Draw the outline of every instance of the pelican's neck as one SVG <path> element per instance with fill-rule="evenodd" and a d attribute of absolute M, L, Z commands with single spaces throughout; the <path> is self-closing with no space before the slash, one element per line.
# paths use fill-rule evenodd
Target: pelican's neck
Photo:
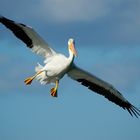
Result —
<path fill-rule="evenodd" d="M 69 55 L 68 60 L 71 62 L 73 62 L 74 58 L 74 55 L 70 49 L 69 50 Z"/>

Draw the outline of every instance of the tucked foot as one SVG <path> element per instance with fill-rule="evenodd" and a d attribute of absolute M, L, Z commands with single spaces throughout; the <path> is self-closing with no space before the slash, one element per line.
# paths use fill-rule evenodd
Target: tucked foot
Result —
<path fill-rule="evenodd" d="M 34 78 L 32 77 L 30 77 L 24 80 L 24 81 L 26 85 L 30 85 L 32 82 Z"/>
<path fill-rule="evenodd" d="M 57 89 L 56 88 L 52 88 L 50 91 L 52 96 L 55 97 L 57 97 Z"/>

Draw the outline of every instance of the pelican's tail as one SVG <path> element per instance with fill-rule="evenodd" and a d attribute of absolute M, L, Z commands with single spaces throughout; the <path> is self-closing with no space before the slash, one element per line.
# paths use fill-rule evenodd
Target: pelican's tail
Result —
<path fill-rule="evenodd" d="M 40 82 L 40 83 L 44 85 L 48 83 L 46 73 L 44 70 L 42 73 L 38 74 L 35 78 L 36 80 Z M 38 63 L 38 64 L 35 68 L 36 73 L 37 72 L 42 71 L 43 67 L 43 66 Z"/>
<path fill-rule="evenodd" d="M 35 71 L 38 72 L 42 70 L 43 66 L 40 64 L 38 62 L 36 68 L 35 66 Z"/>

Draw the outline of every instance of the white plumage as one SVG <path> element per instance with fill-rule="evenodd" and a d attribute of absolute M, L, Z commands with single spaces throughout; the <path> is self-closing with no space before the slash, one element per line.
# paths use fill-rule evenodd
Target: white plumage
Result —
<path fill-rule="evenodd" d="M 25 82 L 29 86 L 34 79 L 38 80 L 41 84 L 55 83 L 55 87 L 51 89 L 51 94 L 53 97 L 57 97 L 57 92 L 59 81 L 65 74 L 67 74 L 73 79 L 79 82 L 83 85 L 87 87 L 91 90 L 101 95 L 102 95 L 109 100 L 118 105 L 129 112 L 131 116 L 135 115 L 136 117 L 140 116 L 140 110 L 138 109 L 125 99 L 121 93 L 110 84 L 91 74 L 79 68 L 73 63 L 74 59 L 77 54 L 75 48 L 75 44 L 73 39 L 69 39 L 68 43 L 69 57 L 67 57 L 62 54 L 56 53 L 53 49 L 49 47 L 48 43 L 47 43 L 35 32 L 33 28 L 20 23 L 17 23 L 13 21 L 2 16 L 0 16 L 0 22 L 12 31 L 16 37 L 23 41 L 31 50 L 37 54 L 41 55 L 45 58 L 44 62 L 44 66 L 38 64 L 35 69 L 36 73 L 35 75 L 26 79 Z"/>
<path fill-rule="evenodd" d="M 49 58 L 49 61 L 44 61 L 46 62 L 44 67 L 39 64 L 38 65 L 36 68 L 36 72 L 43 71 L 43 72 L 36 76 L 36 79 L 40 81 L 41 83 L 42 84 L 53 83 L 51 82 L 55 83 L 55 81 L 61 79 L 65 74 L 66 73 L 67 73 L 69 67 L 72 61 L 72 58 L 70 57 L 68 58 L 61 54 L 56 54 Z"/>

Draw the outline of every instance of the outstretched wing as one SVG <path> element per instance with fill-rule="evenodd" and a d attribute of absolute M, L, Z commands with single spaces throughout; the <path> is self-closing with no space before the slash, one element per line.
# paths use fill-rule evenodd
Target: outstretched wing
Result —
<path fill-rule="evenodd" d="M 49 45 L 35 32 L 33 28 L 25 25 L 21 23 L 17 23 L 13 21 L 2 16 L 0 16 L 0 23 L 2 23 L 4 25 L 13 32 L 15 36 L 24 42 L 27 46 L 28 47 L 31 49 L 32 49 L 32 51 L 45 57 L 45 58 L 48 57 L 53 56 L 51 55 L 55 54 L 55 51 L 49 47 Z"/>
<path fill-rule="evenodd" d="M 68 76 L 69 76 L 73 79 L 79 82 L 83 85 L 87 87 L 91 90 L 101 95 L 102 95 L 110 101 L 111 101 L 116 104 L 118 105 L 129 112 L 131 116 L 135 115 L 136 117 L 140 116 L 140 110 L 139 110 L 124 98 L 120 92 L 113 87 L 113 86 L 106 82 L 87 72 L 75 66 L 68 72 Z"/>

